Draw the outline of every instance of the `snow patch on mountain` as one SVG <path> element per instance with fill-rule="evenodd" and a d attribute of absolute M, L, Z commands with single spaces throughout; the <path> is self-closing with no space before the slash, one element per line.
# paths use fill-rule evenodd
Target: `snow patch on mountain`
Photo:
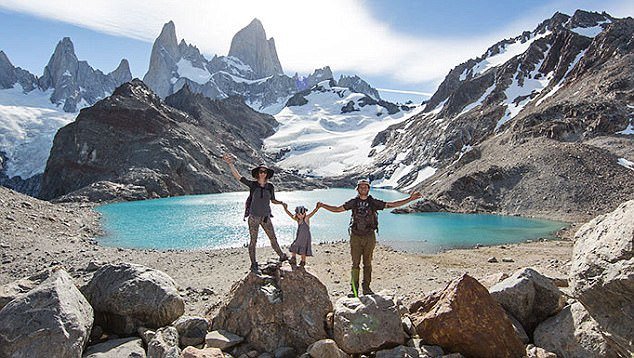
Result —
<path fill-rule="evenodd" d="M 204 84 L 210 80 L 211 75 L 206 69 L 197 67 L 194 66 L 191 61 L 184 58 L 181 58 L 177 63 L 178 73 L 180 77 L 185 77 L 191 80 L 200 84 Z"/>
<path fill-rule="evenodd" d="M 499 53 L 492 55 L 487 54 L 484 59 L 472 67 L 472 75 L 475 76 L 480 73 L 484 73 L 491 68 L 496 67 L 505 63 L 512 58 L 525 52 L 534 41 L 552 34 L 549 30 L 542 33 L 533 35 L 530 39 L 523 42 L 518 40 L 512 43 L 500 45 Z M 464 78 L 461 74 L 461 81 L 466 77 L 466 72 Z"/>
<path fill-rule="evenodd" d="M 513 82 L 504 92 L 506 98 L 503 102 L 507 108 L 504 115 L 498 121 L 495 129 L 496 131 L 503 125 L 512 119 L 545 88 L 548 86 L 554 75 L 552 72 L 544 75 L 539 72 L 544 60 L 547 56 L 550 49 L 548 45 L 548 49 L 544 52 L 543 57 L 540 61 L 528 75 L 522 78 L 522 83 L 520 83 L 520 75 L 518 72 L 513 78 Z"/>
<path fill-rule="evenodd" d="M 611 23 L 611 20 L 607 19 L 605 21 L 599 22 L 596 26 L 588 27 L 579 27 L 571 28 L 570 30 L 578 34 L 586 37 L 593 38 L 595 37 L 604 30 L 604 26 L 603 25 Z"/>
<path fill-rule="evenodd" d="M 374 137 L 389 126 L 400 123 L 423 109 L 418 107 L 407 112 L 403 110 L 389 116 L 387 109 L 377 104 L 364 105 L 364 94 L 356 93 L 347 88 L 330 86 L 327 80 L 317 86 L 322 90 L 312 92 L 303 97 L 309 102 L 303 105 L 286 107 L 274 116 L 280 125 L 276 133 L 264 141 L 264 150 L 273 155 L 284 154 L 276 164 L 287 169 L 294 169 L 303 174 L 318 176 L 334 176 L 344 174 L 349 168 L 370 163 L 371 159 L 369 155 Z M 353 110 L 345 113 L 341 110 L 351 102 Z"/>
<path fill-rule="evenodd" d="M 67 113 L 49 101 L 53 90 L 42 91 L 38 89 L 25 93 L 22 87 L 16 84 L 12 89 L 0 90 L 0 138 L 0 151 L 4 152 L 8 160 L 5 173 L 8 177 L 18 176 L 24 179 L 43 172 L 52 146 L 53 139 L 58 129 L 73 121 L 77 113 Z M 81 103 L 84 107 L 88 103 Z"/>

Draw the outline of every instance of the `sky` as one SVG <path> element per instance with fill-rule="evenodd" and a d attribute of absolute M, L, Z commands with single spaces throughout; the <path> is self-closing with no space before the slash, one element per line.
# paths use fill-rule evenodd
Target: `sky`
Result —
<path fill-rule="evenodd" d="M 487 1 L 482 0 L 444 1 L 331 0 L 311 1 L 281 0 L 272 1 L 254 0 L 211 1 L 199 0 L 168 1 L 164 0 L 67 0 L 63 1 L 31 0 L 0 0 L 0 47 L 14 64 L 40 76 L 58 41 L 67 36 L 72 39 L 78 58 L 107 73 L 115 69 L 122 58 L 129 59 L 133 76 L 142 78 L 148 67 L 152 43 L 168 20 L 174 20 L 178 37 L 198 47 L 207 58 L 227 54 L 232 36 L 254 18 L 261 20 L 269 37 L 274 37 L 279 57 L 285 72 L 290 75 L 296 72 L 306 75 L 314 69 L 329 65 L 337 76 L 341 74 L 357 74 L 381 91 L 382 97 L 393 100 L 411 98 L 416 101 L 431 95 L 447 73 L 458 64 L 482 54 L 492 44 L 534 28 L 557 11 L 571 15 L 577 9 L 607 12 L 616 17 L 634 16 L 634 0 Z"/>

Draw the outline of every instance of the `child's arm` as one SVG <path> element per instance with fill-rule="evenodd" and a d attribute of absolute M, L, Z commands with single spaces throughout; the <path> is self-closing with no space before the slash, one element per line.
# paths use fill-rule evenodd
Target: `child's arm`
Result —
<path fill-rule="evenodd" d="M 291 217 L 294 221 L 295 219 L 295 218 L 293 214 L 288 210 L 288 205 L 285 203 L 282 204 L 282 205 L 284 209 L 284 210 L 290 218 Z"/>
<path fill-rule="evenodd" d="M 319 210 L 320 206 L 318 205 L 316 205 L 316 206 L 311 212 L 306 215 L 306 219 L 308 220 L 309 219 Z"/>

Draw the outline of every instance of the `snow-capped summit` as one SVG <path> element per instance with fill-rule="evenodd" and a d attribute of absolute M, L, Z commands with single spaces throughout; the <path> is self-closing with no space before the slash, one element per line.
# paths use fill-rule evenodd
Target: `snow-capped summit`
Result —
<path fill-rule="evenodd" d="M 282 66 L 278 58 L 273 37 L 267 40 L 264 28 L 261 22 L 256 18 L 248 25 L 236 33 L 232 40 L 229 55 L 239 59 L 245 64 L 251 67 L 258 78 L 261 78 L 278 74 L 283 74 Z"/>

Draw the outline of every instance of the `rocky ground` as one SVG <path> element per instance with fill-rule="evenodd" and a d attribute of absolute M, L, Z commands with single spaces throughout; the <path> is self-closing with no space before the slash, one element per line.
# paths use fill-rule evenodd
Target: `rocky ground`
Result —
<path fill-rule="evenodd" d="M 217 310 L 234 283 L 244 277 L 248 268 L 248 256 L 246 248 L 197 251 L 177 251 L 135 250 L 100 246 L 95 238 L 100 235 L 99 216 L 88 204 L 70 203 L 51 204 L 0 187 L 0 285 L 32 275 L 48 267 L 62 265 L 80 284 L 86 281 L 95 269 L 90 263 L 110 263 L 127 262 L 140 264 L 164 271 L 176 281 L 186 301 L 186 313 L 201 314 Z M 425 292 L 441 288 L 461 274 L 466 272 L 477 278 L 500 272 L 510 274 L 521 267 L 533 267 L 549 277 L 566 277 L 572 250 L 571 234 L 575 231 L 574 226 L 559 233 L 560 240 L 455 250 L 429 255 L 400 252 L 385 246 L 377 247 L 374 258 L 374 289 L 391 289 L 407 303 L 418 298 Z M 333 302 L 348 293 L 349 267 L 350 263 L 348 243 L 314 244 L 314 257 L 309 259 L 307 270 L 317 276 L 326 286 Z M 259 262 L 263 262 L 276 255 L 267 247 L 258 249 Z M 491 257 L 498 259 L 495 263 L 488 262 Z"/>

